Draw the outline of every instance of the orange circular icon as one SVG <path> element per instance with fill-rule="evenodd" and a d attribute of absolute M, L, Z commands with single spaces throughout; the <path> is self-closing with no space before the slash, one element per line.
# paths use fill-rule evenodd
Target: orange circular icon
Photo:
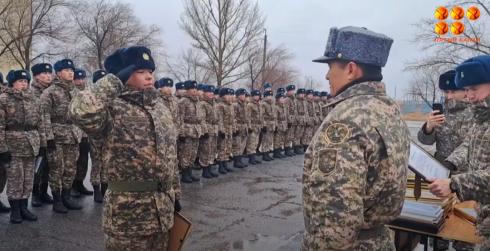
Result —
<path fill-rule="evenodd" d="M 435 12 L 435 17 L 439 20 L 444 20 L 448 18 L 449 12 L 447 8 L 440 6 L 442 7 L 438 7 Z"/>
<path fill-rule="evenodd" d="M 468 19 L 473 20 L 477 20 L 480 16 L 480 10 L 476 7 L 471 7 L 467 10 L 466 14 Z"/>
<path fill-rule="evenodd" d="M 440 35 L 444 35 L 448 33 L 449 28 L 448 24 L 445 22 L 438 22 L 435 27 L 435 29 L 436 33 Z"/>
<path fill-rule="evenodd" d="M 451 17 L 455 20 L 460 20 L 464 18 L 464 9 L 462 7 L 456 6 L 458 7 L 454 7 L 451 11 Z"/>
<path fill-rule="evenodd" d="M 451 26 L 451 32 L 456 35 L 460 35 L 464 32 L 465 28 L 464 24 L 461 22 L 454 22 Z"/>

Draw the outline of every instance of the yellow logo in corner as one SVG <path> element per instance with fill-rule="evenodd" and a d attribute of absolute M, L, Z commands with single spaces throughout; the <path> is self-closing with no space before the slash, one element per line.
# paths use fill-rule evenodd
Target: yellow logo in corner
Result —
<path fill-rule="evenodd" d="M 149 60 L 150 59 L 148 54 L 147 53 L 143 53 L 143 59 L 145 60 Z"/>

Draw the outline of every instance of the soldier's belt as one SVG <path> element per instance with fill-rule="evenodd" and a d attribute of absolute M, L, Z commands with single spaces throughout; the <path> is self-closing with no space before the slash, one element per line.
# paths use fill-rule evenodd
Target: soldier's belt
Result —
<path fill-rule="evenodd" d="M 36 130 L 39 128 L 36 126 L 28 126 L 17 125 L 13 126 L 6 126 L 6 131 L 31 131 Z"/>
<path fill-rule="evenodd" d="M 156 191 L 161 192 L 171 191 L 173 184 L 172 179 L 167 181 L 159 182 L 132 182 L 128 181 L 108 182 L 108 188 L 110 191 L 127 192 L 152 192 Z"/>

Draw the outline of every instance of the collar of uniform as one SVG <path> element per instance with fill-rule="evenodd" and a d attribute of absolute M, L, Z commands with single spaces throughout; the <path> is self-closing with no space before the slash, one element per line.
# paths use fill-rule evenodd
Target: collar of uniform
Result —
<path fill-rule="evenodd" d="M 325 106 L 332 106 L 342 101 L 352 97 L 354 96 L 363 95 L 386 95 L 386 88 L 384 83 L 383 82 L 373 81 L 366 81 L 368 82 L 363 82 L 352 86 L 333 98 L 332 102 L 329 103 Z"/>

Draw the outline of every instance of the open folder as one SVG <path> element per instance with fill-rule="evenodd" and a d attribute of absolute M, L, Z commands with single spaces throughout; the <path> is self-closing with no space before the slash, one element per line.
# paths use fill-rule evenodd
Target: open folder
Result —
<path fill-rule="evenodd" d="M 169 245 L 167 251 L 181 251 L 185 242 L 190 232 L 192 224 L 190 221 L 183 216 L 177 212 L 174 212 L 174 223 L 173 227 L 169 230 Z"/>

